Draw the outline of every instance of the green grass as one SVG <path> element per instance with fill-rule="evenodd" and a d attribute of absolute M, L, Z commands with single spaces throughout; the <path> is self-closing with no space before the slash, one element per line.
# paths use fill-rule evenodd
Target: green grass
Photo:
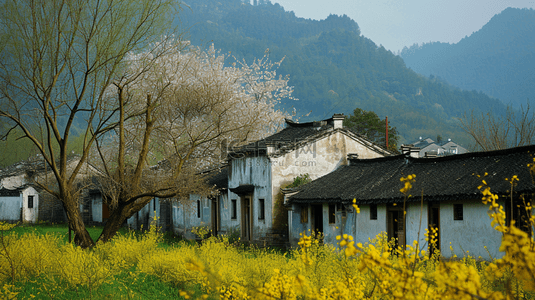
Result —
<path fill-rule="evenodd" d="M 163 282 L 155 276 L 139 273 L 134 270 L 127 270 L 111 278 L 97 288 L 91 289 L 88 287 L 73 287 L 64 282 L 57 282 L 49 277 L 44 276 L 30 280 L 25 283 L 16 283 L 16 290 L 18 299 L 185 299 L 179 296 L 180 290 L 186 290 L 193 294 L 193 299 L 196 299 L 202 295 L 200 284 L 187 287 L 174 286 L 170 284 Z"/>
<path fill-rule="evenodd" d="M 67 224 L 32 224 L 34 225 L 26 224 L 20 224 L 11 230 L 20 235 L 27 233 L 33 233 L 42 235 L 49 234 L 60 236 L 65 243 L 68 243 L 69 239 L 69 230 Z M 96 241 L 100 235 L 103 229 L 103 226 L 87 226 L 86 228 L 90 235 L 93 240 Z M 125 228 L 121 228 L 118 233 L 124 234 L 129 232 L 129 229 Z M 71 239 L 74 239 L 74 232 L 71 232 Z"/>
<path fill-rule="evenodd" d="M 61 282 L 53 276 L 44 275 L 29 279 L 25 282 L 16 282 L 13 291 L 18 292 L 17 299 L 185 299 L 179 295 L 180 291 L 188 291 L 194 300 L 202 295 L 201 285 L 176 286 L 162 281 L 155 276 L 137 272 L 135 268 L 130 269 L 109 277 L 104 283 L 97 288 L 92 289 L 86 286 L 73 286 L 65 282 Z M 9 231 L 19 235 L 29 234 L 50 235 L 59 236 L 61 241 L 68 243 L 68 224 L 20 224 Z M 182 240 L 168 231 L 163 237 L 159 247 L 177 247 Z M 92 238 L 96 240 L 103 230 L 103 226 L 92 226 L 86 228 Z M 117 234 L 128 234 L 133 232 L 126 228 L 121 228 Z M 140 232 L 134 232 L 137 236 Z M 0 281 L 0 287 L 4 284 Z M 74 238 L 74 232 L 71 237 Z"/>

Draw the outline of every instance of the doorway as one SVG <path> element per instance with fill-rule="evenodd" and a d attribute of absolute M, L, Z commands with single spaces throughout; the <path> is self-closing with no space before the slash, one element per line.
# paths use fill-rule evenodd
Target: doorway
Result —
<path fill-rule="evenodd" d="M 211 223 L 212 235 L 217 237 L 220 226 L 220 217 L 219 200 L 217 199 L 212 199 L 211 212 Z"/>
<path fill-rule="evenodd" d="M 436 240 L 434 245 L 429 242 L 429 252 L 432 256 L 436 251 L 441 249 L 440 242 L 440 206 L 438 202 L 429 202 L 428 209 L 428 233 L 430 236 L 433 232 L 432 228 L 436 229 L 437 236 L 432 239 Z M 430 242 L 430 237 L 429 240 Z"/>
<path fill-rule="evenodd" d="M 505 201 L 506 225 L 509 226 L 511 225 L 511 220 L 514 220 L 514 226 L 520 229 L 525 232 L 530 236 L 533 234 L 530 220 L 531 216 L 531 210 L 527 209 L 526 208 L 528 201 L 524 199 L 524 195 L 518 196 L 514 195 L 513 199 L 509 198 Z"/>
<path fill-rule="evenodd" d="M 323 205 L 319 204 L 320 205 L 311 205 L 312 219 L 311 221 L 312 229 L 317 237 L 322 237 L 323 235 Z"/>
<path fill-rule="evenodd" d="M 406 238 L 405 221 L 403 209 L 402 207 L 391 205 L 387 205 L 387 233 L 389 241 L 394 240 L 394 244 L 396 248 L 399 246 L 406 245 Z"/>
<path fill-rule="evenodd" d="M 252 239 L 252 214 L 251 195 L 241 196 L 241 237 L 243 241 L 251 241 Z"/>

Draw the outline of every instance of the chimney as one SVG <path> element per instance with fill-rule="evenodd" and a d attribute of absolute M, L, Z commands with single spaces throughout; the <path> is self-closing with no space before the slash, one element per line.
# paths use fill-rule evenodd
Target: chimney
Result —
<path fill-rule="evenodd" d="M 346 117 L 342 114 L 334 114 L 332 118 L 333 121 L 333 125 L 334 129 L 343 128 L 343 121 L 345 118 Z"/>
<path fill-rule="evenodd" d="M 276 143 L 273 141 L 267 141 L 266 144 L 266 154 L 269 155 L 273 154 L 275 152 L 276 148 Z"/>
<path fill-rule="evenodd" d="M 401 146 L 401 150 L 402 154 L 407 154 L 411 157 L 417 158 L 419 157 L 419 153 L 420 149 L 421 148 L 415 147 L 411 144 L 407 145 L 403 145 Z"/>

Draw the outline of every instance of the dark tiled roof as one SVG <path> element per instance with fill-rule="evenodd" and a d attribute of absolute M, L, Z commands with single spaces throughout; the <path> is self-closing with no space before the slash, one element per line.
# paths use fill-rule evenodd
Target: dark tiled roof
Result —
<path fill-rule="evenodd" d="M 272 144 L 276 149 L 303 141 L 321 132 L 334 129 L 332 124 L 328 124 L 328 120 L 317 122 L 297 123 L 287 119 L 286 122 L 286 127 L 282 130 L 272 135 L 258 141 L 246 145 L 235 150 L 241 151 L 254 150 L 265 150 L 267 145 Z"/>
<path fill-rule="evenodd" d="M 517 175 L 520 180 L 514 188 L 515 192 L 535 192 L 535 186 L 528 168 L 527 164 L 533 162 L 535 145 L 488 152 L 475 152 L 435 158 L 413 158 L 402 155 L 389 157 L 365 160 L 351 160 L 350 166 L 345 166 L 306 185 L 297 194 L 290 197 L 290 203 L 349 202 L 355 199 L 361 204 L 372 203 L 403 202 L 403 195 L 399 190 L 404 186 L 399 178 L 412 174 L 416 174 L 416 180 L 411 191 L 412 196 L 408 201 L 420 201 L 422 193 L 425 201 L 481 199 L 481 194 L 477 188 L 481 183 L 481 179 L 477 175 L 489 174 L 484 178 L 493 192 L 503 195 L 509 194 L 510 185 L 505 179 Z"/>
<path fill-rule="evenodd" d="M 43 159 L 41 155 L 36 156 L 32 157 L 27 160 L 16 163 L 5 168 L 0 170 L 0 178 L 4 178 L 9 177 L 20 175 L 25 173 L 30 175 L 44 171 L 50 171 L 50 165 Z M 80 158 L 78 155 L 69 155 L 67 159 L 67 164 L 68 164 Z"/>
<path fill-rule="evenodd" d="M 287 119 L 286 122 L 286 128 L 272 135 L 258 141 L 240 147 L 229 149 L 232 157 L 232 153 L 254 152 L 255 153 L 266 153 L 267 145 L 271 145 L 280 152 L 291 150 L 303 143 L 323 136 L 334 131 L 333 118 L 321 121 L 302 123 L 297 123 Z M 386 155 L 390 155 L 390 153 L 382 147 L 371 142 L 361 136 L 346 128 L 341 129 L 356 136 L 361 139 L 366 141 L 365 143 L 374 148 L 378 151 Z"/>
<path fill-rule="evenodd" d="M 228 188 L 228 168 L 226 165 L 225 167 L 212 171 L 207 175 L 208 177 L 208 183 L 210 186 L 214 186 L 219 190 Z"/>
<path fill-rule="evenodd" d="M 12 189 L 0 188 L 0 196 L 20 196 L 20 193 L 30 186 L 39 191 L 42 189 L 37 186 L 32 184 L 23 184 L 25 185 Z"/>
<path fill-rule="evenodd" d="M 0 196 L 9 197 L 21 196 L 20 195 L 21 189 L 15 189 L 13 190 L 2 188 L 0 190 Z"/>

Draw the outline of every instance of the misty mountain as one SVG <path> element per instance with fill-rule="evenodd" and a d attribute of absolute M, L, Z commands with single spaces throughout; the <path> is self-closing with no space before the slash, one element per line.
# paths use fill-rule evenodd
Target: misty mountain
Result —
<path fill-rule="evenodd" d="M 473 110 L 477 112 L 492 109 L 498 112 L 504 111 L 505 106 L 499 101 L 479 92 L 458 89 L 437 78 L 430 78 L 420 75 L 406 67 L 403 59 L 361 35 L 357 22 L 346 16 L 331 15 L 323 21 L 299 18 L 279 5 L 260 0 L 261 5 L 251 5 L 249 1 L 233 0 L 189 0 L 180 15 L 180 26 L 186 33 L 185 38 L 191 40 L 193 44 L 207 47 L 213 43 L 215 47 L 247 61 L 262 57 L 267 48 L 273 61 L 285 59 L 277 73 L 284 75 L 290 74 L 289 84 L 295 88 L 294 95 L 299 101 L 287 101 L 281 106 L 288 110 L 296 109 L 301 122 L 328 118 L 334 113 L 350 114 L 356 107 L 376 112 L 381 118 L 388 116 L 392 126 L 396 127 L 402 136 L 401 142 L 409 141 L 421 136 L 434 137 L 439 134 L 444 137 L 451 138 L 467 146 L 470 138 L 460 129 L 458 119 L 466 112 Z"/>
<path fill-rule="evenodd" d="M 408 67 L 425 76 L 437 76 L 462 89 L 475 90 L 481 91 L 506 103 L 518 107 L 522 104 L 526 104 L 528 97 L 532 102 L 535 98 L 535 50 L 535 11 L 531 9 L 524 9 L 508 8 L 496 15 L 478 31 L 454 44 L 436 42 L 432 43 L 426 43 L 420 46 L 414 45 L 401 51 L 401 55 Z"/>

